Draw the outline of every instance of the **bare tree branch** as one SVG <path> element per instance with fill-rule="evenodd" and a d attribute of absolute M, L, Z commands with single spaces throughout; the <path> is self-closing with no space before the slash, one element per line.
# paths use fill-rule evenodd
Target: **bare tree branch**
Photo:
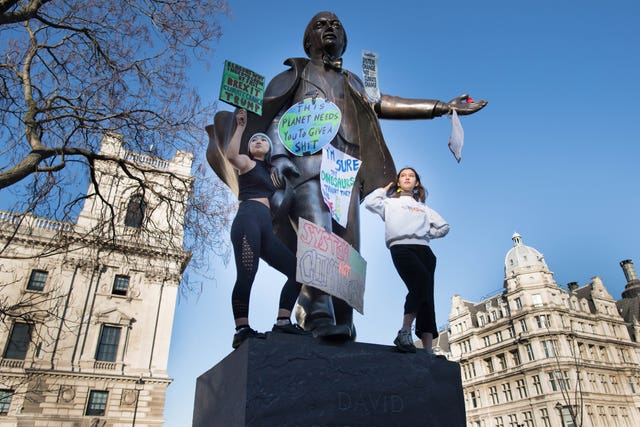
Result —
<path fill-rule="evenodd" d="M 219 19 L 229 12 L 226 0 L 126 0 L 115 2 L 96 0 L 0 0 L 0 28 L 6 41 L 0 48 L 0 191 L 10 190 L 18 201 L 16 211 L 73 223 L 87 199 L 96 199 L 105 206 L 103 221 L 92 231 L 114 241 L 118 228 L 120 206 L 110 206 L 108 197 L 95 187 L 86 195 L 86 185 L 97 182 L 95 162 L 109 162 L 131 181 L 130 193 L 137 192 L 155 200 L 157 206 L 165 207 L 183 201 L 178 193 L 187 194 L 186 210 L 173 212 L 184 231 L 184 249 L 194 253 L 191 265 L 205 267 L 208 251 L 227 256 L 226 230 L 233 205 L 227 201 L 228 193 L 204 165 L 204 125 L 213 117 L 214 105 L 204 105 L 188 81 L 192 62 L 206 60 L 221 34 Z M 124 154 L 138 153 L 156 158 L 170 159 L 180 150 L 194 155 L 193 179 L 179 176 L 152 164 L 100 153 L 103 136 L 118 134 Z M 65 238 L 50 242 L 42 256 L 64 251 Z M 163 184 L 172 186 L 171 191 L 158 191 Z M 158 226 L 148 223 L 151 230 Z"/>

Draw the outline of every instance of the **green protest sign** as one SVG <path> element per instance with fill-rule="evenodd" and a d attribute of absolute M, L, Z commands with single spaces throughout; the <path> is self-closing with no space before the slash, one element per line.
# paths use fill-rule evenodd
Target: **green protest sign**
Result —
<path fill-rule="evenodd" d="M 251 70 L 226 60 L 225 63 L 219 98 L 220 100 L 238 107 L 243 108 L 261 116 L 264 91 L 265 78 Z"/>

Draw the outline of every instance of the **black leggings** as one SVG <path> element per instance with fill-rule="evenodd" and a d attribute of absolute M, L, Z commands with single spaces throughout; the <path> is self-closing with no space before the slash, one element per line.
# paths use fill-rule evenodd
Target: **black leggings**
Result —
<path fill-rule="evenodd" d="M 423 333 L 432 333 L 435 339 L 438 335 L 435 318 L 434 295 L 434 275 L 436 264 L 436 258 L 429 246 L 423 245 L 395 245 L 390 247 L 393 262 L 400 276 L 404 282 L 408 290 L 404 306 L 404 315 L 416 313 L 416 324 L 415 333 L 420 338 Z"/>
<path fill-rule="evenodd" d="M 280 295 L 279 308 L 291 311 L 299 294 L 301 285 L 295 281 L 296 271 L 296 256 L 273 234 L 270 209 L 258 201 L 248 200 L 241 203 L 231 228 L 231 239 L 233 246 L 237 273 L 237 277 L 232 294 L 232 306 L 234 319 L 248 317 L 251 288 L 258 270 L 259 260 L 261 258 L 274 268 L 288 277 Z"/>

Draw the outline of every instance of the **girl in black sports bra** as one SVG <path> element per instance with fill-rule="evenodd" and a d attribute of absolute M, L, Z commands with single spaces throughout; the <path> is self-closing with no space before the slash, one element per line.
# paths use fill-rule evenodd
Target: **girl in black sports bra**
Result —
<path fill-rule="evenodd" d="M 287 276 L 287 280 L 281 291 L 277 319 L 272 329 L 273 332 L 305 335 L 309 334 L 290 321 L 291 312 L 299 294 L 301 286 L 295 279 L 296 273 L 296 256 L 273 234 L 269 201 L 275 190 L 270 174 L 269 154 L 271 149 L 271 140 L 266 134 L 258 133 L 251 137 L 248 144 L 248 155 L 239 153 L 241 138 L 247 124 L 247 111 L 239 108 L 236 115 L 236 128 L 224 155 L 238 172 L 239 192 L 239 208 L 231 228 L 231 239 L 233 246 L 237 273 L 237 277 L 232 294 L 232 307 L 236 328 L 232 345 L 234 349 L 249 337 L 262 338 L 266 336 L 254 330 L 249 325 L 249 303 L 251 288 L 257 272 L 260 257 L 271 266 Z"/>

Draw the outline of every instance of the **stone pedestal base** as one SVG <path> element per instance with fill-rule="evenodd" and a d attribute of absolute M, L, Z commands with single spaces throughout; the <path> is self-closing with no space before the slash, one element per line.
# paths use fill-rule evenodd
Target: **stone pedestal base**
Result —
<path fill-rule="evenodd" d="M 430 356 L 418 348 L 417 354 L 404 354 L 396 352 L 394 347 L 350 342 L 342 343 L 325 342 L 313 338 L 270 333 L 266 339 L 251 339 L 197 379 L 193 423 L 193 427 L 245 427 L 342 427 L 423 426 L 464 427 L 466 423 L 464 403 L 459 364 Z"/>

